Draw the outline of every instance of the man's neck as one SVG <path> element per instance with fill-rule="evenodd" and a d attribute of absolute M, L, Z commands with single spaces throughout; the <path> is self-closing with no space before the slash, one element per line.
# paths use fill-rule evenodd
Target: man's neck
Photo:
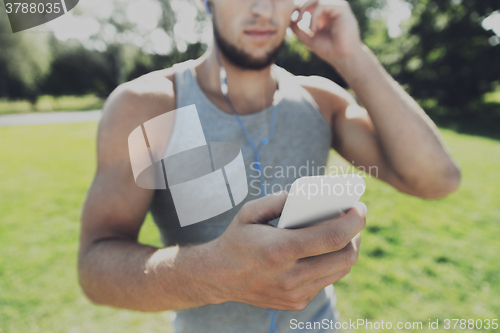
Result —
<path fill-rule="evenodd" d="M 229 90 L 228 96 L 239 114 L 247 114 L 257 112 L 268 106 L 272 103 L 277 84 L 277 79 L 274 74 L 271 65 L 260 70 L 243 69 L 237 66 L 232 63 L 220 52 L 220 59 L 226 71 Z M 220 84 L 220 70 L 217 61 L 214 47 L 210 47 L 212 48 L 202 57 L 201 62 L 196 68 L 199 84 L 210 99 L 218 106 L 225 111 L 230 113 L 231 111 L 226 104 L 221 91 Z"/>

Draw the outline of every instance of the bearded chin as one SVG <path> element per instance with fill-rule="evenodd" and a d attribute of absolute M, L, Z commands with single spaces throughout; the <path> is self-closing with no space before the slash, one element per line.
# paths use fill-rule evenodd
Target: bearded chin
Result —
<path fill-rule="evenodd" d="M 283 45 L 284 41 L 277 47 L 266 54 L 265 57 L 257 59 L 252 57 L 252 56 L 244 51 L 239 49 L 235 46 L 222 37 L 217 28 L 214 19 L 213 24 L 214 37 L 215 41 L 218 48 L 225 58 L 229 60 L 232 64 L 243 69 L 260 70 L 265 68 L 273 64 L 278 55 L 282 45 Z"/>

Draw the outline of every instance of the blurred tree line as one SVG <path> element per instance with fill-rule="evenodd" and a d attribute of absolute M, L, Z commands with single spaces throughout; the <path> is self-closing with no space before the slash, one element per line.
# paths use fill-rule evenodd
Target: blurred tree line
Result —
<path fill-rule="evenodd" d="M 358 19 L 363 40 L 377 55 L 390 74 L 416 98 L 431 115 L 468 118 L 473 117 L 500 117 L 499 104 L 484 103 L 484 95 L 500 87 L 500 37 L 482 23 L 500 7 L 498 0 L 406 0 L 413 7 L 411 18 L 403 24 L 401 35 L 390 38 L 384 18 L 373 14 L 381 11 L 386 4 L 386 0 L 349 0 L 350 4 Z M 105 97 L 119 84 L 151 71 L 168 67 L 175 63 L 200 56 L 206 49 L 206 45 L 199 43 L 190 44 L 183 53 L 174 45 L 171 54 L 165 55 L 143 53 L 138 46 L 107 40 L 104 50 L 88 49 L 76 40 L 60 41 L 50 34 L 18 34 L 0 33 L 0 96 L 12 99 L 23 98 L 35 102 L 38 95 L 47 94 L 55 96 L 93 94 Z M 333 68 L 324 63 L 295 39 L 287 39 L 277 62 L 296 75 L 319 75 L 327 77 L 345 86 L 343 81 Z M 158 25 L 172 38 L 175 16 L 168 0 L 159 0 L 163 13 Z M 134 26 L 113 17 L 107 23 L 112 24 L 118 32 L 125 32 Z M 8 24 L 5 12 L 0 11 L 0 31 L 8 31 Z M 201 12 L 198 19 L 204 20 Z M 117 12 L 124 9 L 117 6 Z"/>

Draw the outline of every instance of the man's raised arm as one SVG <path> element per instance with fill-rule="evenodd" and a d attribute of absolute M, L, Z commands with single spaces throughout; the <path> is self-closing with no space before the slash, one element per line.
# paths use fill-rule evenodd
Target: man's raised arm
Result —
<path fill-rule="evenodd" d="M 310 0 L 298 8 L 299 12 L 298 22 L 306 11 L 312 13 L 310 32 L 299 29 L 297 22 L 292 22 L 291 27 L 300 40 L 320 57 L 329 63 L 339 72 L 356 94 L 366 110 L 359 107 L 350 95 L 333 82 L 320 78 L 310 79 L 308 84 L 312 91 L 320 91 L 319 95 L 328 97 L 318 99 L 320 105 L 333 125 L 335 149 L 350 162 L 373 172 L 378 176 L 403 192 L 427 198 L 439 198 L 452 192 L 458 187 L 460 180 L 460 169 L 450 154 L 436 126 L 420 107 L 397 83 L 385 70 L 370 50 L 361 42 L 358 25 L 347 1 L 341 0 Z"/>

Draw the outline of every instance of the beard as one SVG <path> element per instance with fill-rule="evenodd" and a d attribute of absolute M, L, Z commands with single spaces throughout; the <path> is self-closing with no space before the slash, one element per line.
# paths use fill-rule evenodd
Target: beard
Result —
<path fill-rule="evenodd" d="M 256 59 L 246 52 L 238 48 L 225 39 L 220 33 L 215 22 L 215 17 L 213 20 L 213 27 L 215 43 L 220 51 L 224 56 L 227 59 L 234 65 L 243 69 L 258 70 L 264 69 L 274 63 L 280 51 L 281 47 L 284 43 L 284 41 L 278 46 L 270 51 L 262 58 Z"/>

